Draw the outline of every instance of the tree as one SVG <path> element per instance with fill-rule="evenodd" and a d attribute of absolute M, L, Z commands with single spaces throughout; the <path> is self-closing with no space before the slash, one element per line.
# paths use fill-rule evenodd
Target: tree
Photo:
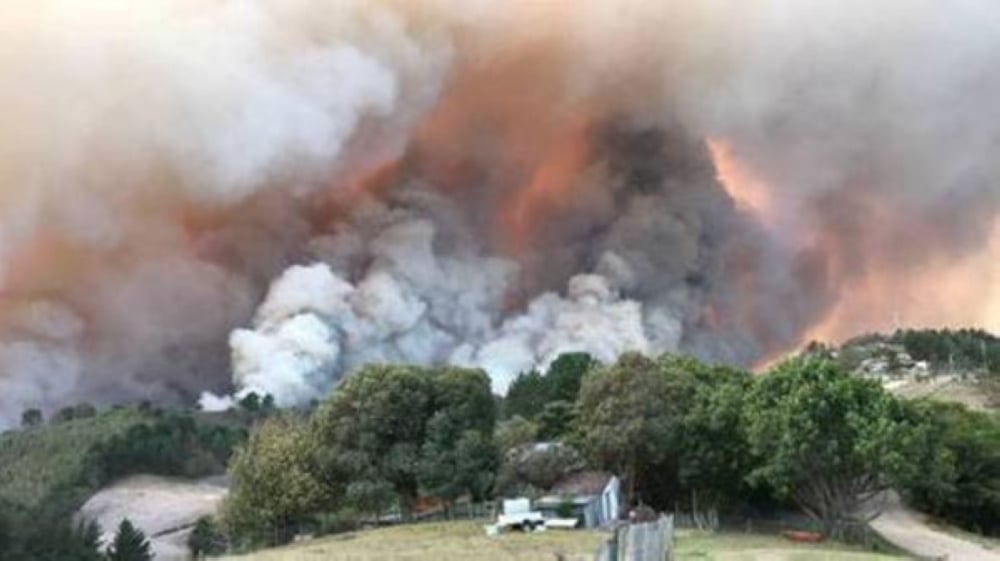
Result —
<path fill-rule="evenodd" d="M 560 400 L 547 403 L 542 410 L 538 417 L 539 430 L 537 435 L 544 440 L 558 440 L 565 436 L 571 431 L 576 414 L 576 407 L 574 402 Z"/>
<path fill-rule="evenodd" d="M 76 418 L 76 409 L 73 407 L 65 407 L 58 410 L 52 418 L 52 423 L 63 423 L 71 421 Z"/>
<path fill-rule="evenodd" d="M 43 414 L 38 408 L 31 408 L 26 410 L 22 413 L 21 424 L 23 428 L 30 428 L 37 427 L 43 423 Z"/>
<path fill-rule="evenodd" d="M 996 415 L 968 410 L 963 405 L 927 402 L 917 402 L 913 408 L 931 425 L 930 441 L 925 447 L 926 455 L 919 464 L 919 470 L 903 481 L 900 489 L 909 501 L 920 510 L 982 534 L 1000 535 L 1000 419 Z"/>
<path fill-rule="evenodd" d="M 466 493 L 483 500 L 491 488 L 499 460 L 493 438 L 497 407 L 491 391 L 490 379 L 484 371 L 451 367 L 442 367 L 432 371 L 431 409 L 433 413 L 428 421 L 422 445 L 418 478 L 423 489 L 428 493 L 449 502 Z"/>
<path fill-rule="evenodd" d="M 257 426 L 246 445 L 235 452 L 230 465 L 231 491 L 223 506 L 223 521 L 234 538 L 253 543 L 275 544 L 287 542 L 293 537 L 300 523 L 330 503 L 338 490 L 320 479 L 319 468 L 316 462 L 316 443 L 306 424 L 292 415 L 267 418 Z"/>
<path fill-rule="evenodd" d="M 877 514 L 877 510 L 868 508 L 876 497 L 887 488 L 893 478 L 904 475 L 925 428 L 907 418 L 904 408 L 876 382 L 851 376 L 832 362 L 811 357 L 803 357 L 786 361 L 756 381 L 747 398 L 744 421 L 749 443 L 760 464 L 750 475 L 752 480 L 769 484 L 782 495 L 789 497 L 820 524 L 828 535 L 839 537 L 846 526 Z"/>
<path fill-rule="evenodd" d="M 534 421 L 543 413 L 547 404 L 554 402 L 576 403 L 584 375 L 600 364 L 588 353 L 566 353 L 559 356 L 553 361 L 544 375 L 536 371 L 520 374 L 510 386 L 504 401 L 504 413 L 506 417 L 520 416 Z"/>
<path fill-rule="evenodd" d="M 209 516 L 204 516 L 198 519 L 188 539 L 188 546 L 193 558 L 198 559 L 210 555 L 219 555 L 226 552 L 226 538 L 213 518 Z"/>
<path fill-rule="evenodd" d="M 691 491 L 692 511 L 704 507 L 716 507 L 723 503 L 746 499 L 751 494 L 744 477 L 757 467 L 743 431 L 744 400 L 754 381 L 746 372 L 716 367 L 713 383 L 701 385 L 687 407 L 683 418 L 678 456 L 679 484 Z"/>
<path fill-rule="evenodd" d="M 491 436 L 475 430 L 466 430 L 456 438 L 452 437 L 450 429 L 441 430 L 441 417 L 436 417 L 432 421 L 427 440 L 422 449 L 422 456 L 420 478 L 423 488 L 428 495 L 443 499 L 449 504 L 460 496 L 467 493 L 476 500 L 485 500 L 492 489 L 499 460 L 497 452 Z"/>
<path fill-rule="evenodd" d="M 549 367 L 545 377 L 549 388 L 547 397 L 549 401 L 561 401 L 572 403 L 576 401 L 584 376 L 600 364 L 590 354 L 582 352 L 560 354 Z"/>
<path fill-rule="evenodd" d="M 321 404 L 313 416 L 312 429 L 320 446 L 323 471 L 350 481 L 354 487 L 379 490 L 391 488 L 407 512 L 418 496 L 421 449 L 425 439 L 428 422 L 434 411 L 434 379 L 426 370 L 411 366 L 368 365 L 350 377 Z M 470 412 L 480 405 L 470 405 Z"/>
<path fill-rule="evenodd" d="M 138 529 L 126 518 L 120 524 L 114 539 L 107 552 L 109 561 L 150 561 L 154 558 L 150 550 L 150 545 L 143 532 Z"/>
<path fill-rule="evenodd" d="M 522 373 L 512 382 L 504 399 L 504 414 L 507 418 L 518 416 L 528 419 L 534 419 L 541 411 L 549 399 L 548 385 L 542 374 L 534 370 L 526 373 Z"/>
<path fill-rule="evenodd" d="M 649 467 L 662 461 L 667 453 L 673 422 L 669 384 L 654 360 L 635 353 L 626 353 L 613 365 L 598 368 L 586 377 L 580 390 L 579 405 L 576 427 L 582 449 L 595 466 L 623 475 L 628 490 L 627 497 L 630 502 L 635 496 L 635 490 L 642 487 L 644 481 L 639 481 Z"/>
<path fill-rule="evenodd" d="M 539 425 L 520 416 L 515 416 L 497 424 L 495 435 L 495 439 L 498 450 L 501 454 L 505 454 L 514 449 L 526 444 L 538 441 Z"/>

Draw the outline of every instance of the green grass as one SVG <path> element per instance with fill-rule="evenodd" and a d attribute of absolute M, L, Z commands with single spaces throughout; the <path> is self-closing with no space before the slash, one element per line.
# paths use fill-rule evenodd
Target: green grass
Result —
<path fill-rule="evenodd" d="M 684 531 L 679 531 L 675 540 L 677 561 L 762 561 L 766 560 L 781 561 L 898 561 L 904 558 L 890 555 L 872 553 L 838 543 L 803 544 L 789 541 L 780 536 L 756 534 L 722 533 L 713 534 Z"/>
<path fill-rule="evenodd" d="M 145 422 L 148 418 L 135 409 L 122 409 L 103 412 L 94 417 L 41 426 L 27 430 L 13 431 L 0 435 L 0 499 L 28 507 L 33 507 L 46 498 L 54 491 L 87 484 L 93 467 L 90 452 L 98 445 L 126 432 L 133 426 Z"/>

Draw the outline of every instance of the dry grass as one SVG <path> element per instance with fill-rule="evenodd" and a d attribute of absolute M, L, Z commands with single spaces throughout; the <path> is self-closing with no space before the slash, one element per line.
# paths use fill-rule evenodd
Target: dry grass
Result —
<path fill-rule="evenodd" d="M 603 531 L 554 531 L 532 534 L 509 534 L 496 538 L 488 538 L 479 524 L 467 522 L 455 522 L 395 527 L 326 538 L 244 556 L 226 558 L 222 561 L 550 561 L 557 561 L 560 557 L 566 561 L 592 561 L 597 548 L 609 535 Z M 708 534 L 680 531 L 677 538 L 677 561 L 898 561 L 902 558 L 855 550 L 836 544 L 795 544 L 776 536 L 733 534 Z"/>
<path fill-rule="evenodd" d="M 608 534 L 596 531 L 552 531 L 529 534 L 510 533 L 496 538 L 487 537 L 481 524 L 473 522 L 453 522 L 394 527 L 325 538 L 243 556 L 226 558 L 226 561 L 504 561 L 556 561 L 561 554 L 566 561 L 592 561 L 595 552 Z"/>
<path fill-rule="evenodd" d="M 927 399 L 941 402 L 962 404 L 971 409 L 981 411 L 986 411 L 991 409 L 989 396 L 980 385 L 973 381 L 956 379 L 949 377 L 938 377 L 923 381 L 909 380 L 896 382 L 888 387 L 889 391 L 898 397 L 906 399 Z"/>

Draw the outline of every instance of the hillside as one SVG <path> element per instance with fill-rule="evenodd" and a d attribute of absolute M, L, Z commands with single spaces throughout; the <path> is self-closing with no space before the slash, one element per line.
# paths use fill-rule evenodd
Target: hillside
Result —
<path fill-rule="evenodd" d="M 973 329 L 948 330 L 922 329 L 905 329 L 889 334 L 867 334 L 850 339 L 838 347 L 831 348 L 818 344 L 811 344 L 806 352 L 828 355 L 846 369 L 860 376 L 879 380 L 893 394 L 906 399 L 928 399 L 936 401 L 959 403 L 975 410 L 988 410 L 1000 407 L 1000 339 L 986 331 Z"/>
<path fill-rule="evenodd" d="M 83 418 L 56 421 L 30 428 L 6 432 L 0 436 L 0 500 L 30 509 L 52 500 L 78 505 L 100 486 L 120 477 L 138 473 L 148 473 L 171 476 L 200 477 L 224 472 L 226 462 L 235 445 L 244 439 L 251 419 L 242 413 L 208 414 L 182 410 L 169 411 L 133 407 L 94 412 Z"/>
<path fill-rule="evenodd" d="M 99 447 L 139 425 L 148 422 L 148 417 L 136 409 L 119 409 L 100 413 L 93 417 L 40 426 L 31 429 L 7 432 L 0 436 L 0 500 L 6 500 L 25 507 L 34 507 L 55 491 L 96 484 L 100 478 L 96 470 L 95 454 Z"/>
<path fill-rule="evenodd" d="M 83 517 L 97 522 L 103 531 L 102 540 L 109 544 L 123 518 L 127 518 L 150 538 L 151 547 L 157 561 L 183 561 L 189 559 L 187 540 L 196 521 L 201 517 L 215 514 L 226 494 L 226 482 L 224 477 L 215 477 L 194 481 L 144 475 L 125 477 L 102 489 L 88 500 L 80 510 Z"/>

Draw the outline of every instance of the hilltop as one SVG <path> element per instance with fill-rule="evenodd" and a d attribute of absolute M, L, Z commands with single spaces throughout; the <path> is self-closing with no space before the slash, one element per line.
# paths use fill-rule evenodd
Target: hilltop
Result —
<path fill-rule="evenodd" d="M 905 329 L 889 334 L 867 334 L 850 339 L 837 348 L 812 342 L 806 352 L 825 355 L 834 359 L 844 368 L 860 376 L 878 380 L 893 394 L 908 399 L 926 398 L 935 401 L 959 403 L 975 410 L 1000 409 L 1000 338 L 984 330 L 972 329 Z"/>

